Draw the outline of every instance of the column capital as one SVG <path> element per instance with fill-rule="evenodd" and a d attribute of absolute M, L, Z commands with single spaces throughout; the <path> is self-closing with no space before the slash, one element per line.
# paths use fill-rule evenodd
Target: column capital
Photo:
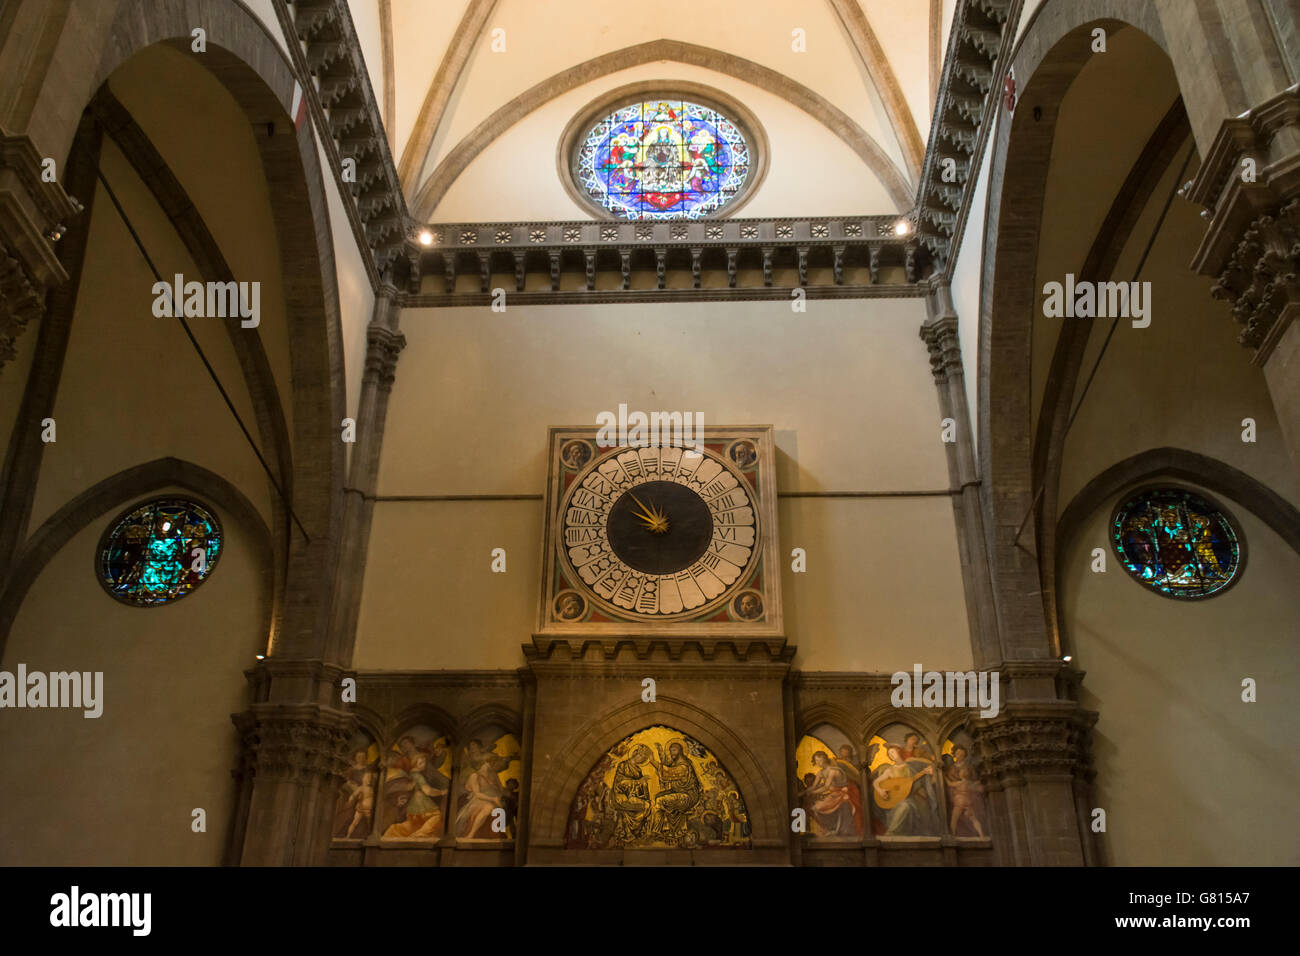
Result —
<path fill-rule="evenodd" d="M 376 378 L 380 387 L 390 388 L 395 380 L 395 370 L 398 357 L 406 344 L 405 336 L 401 332 L 372 324 L 367 329 L 367 349 L 364 374 L 366 378 Z"/>
<path fill-rule="evenodd" d="M 1097 713 L 1084 710 L 1077 702 L 1060 700 L 1007 701 L 998 716 L 971 721 L 971 733 L 983 759 L 989 783 L 1000 789 L 1023 785 L 1031 777 L 1065 778 L 1087 783 L 1095 776 L 1090 749 L 1091 730 L 1097 719 Z"/>
<path fill-rule="evenodd" d="M 241 738 L 240 766 L 234 773 L 237 779 L 250 780 L 318 781 L 329 783 L 344 776 L 347 764 L 346 747 L 357 720 L 351 714 L 307 703 L 255 703 L 248 711 L 231 716 Z"/>
<path fill-rule="evenodd" d="M 1195 179 L 1183 189 L 1186 198 L 1206 208 L 1202 214 L 1208 221 L 1208 229 L 1191 263 L 1196 272 L 1215 278 L 1212 295 L 1229 303 L 1240 328 L 1238 342 L 1255 351 L 1254 364 L 1263 366 L 1295 314 L 1300 310 L 1300 178 L 1300 87 L 1293 86 L 1246 112 L 1223 122 Z"/>
<path fill-rule="evenodd" d="M 952 376 L 962 375 L 963 371 L 956 313 L 948 313 L 927 320 L 920 328 L 919 333 L 929 352 L 931 368 L 936 382 L 944 383 Z"/>
<path fill-rule="evenodd" d="M 45 182 L 42 177 L 42 159 L 29 137 L 7 135 L 0 129 L 0 368 L 16 354 L 14 343 L 28 323 L 43 316 L 46 293 L 69 278 L 52 247 L 82 207 L 77 201 L 69 197 L 58 182 Z"/>

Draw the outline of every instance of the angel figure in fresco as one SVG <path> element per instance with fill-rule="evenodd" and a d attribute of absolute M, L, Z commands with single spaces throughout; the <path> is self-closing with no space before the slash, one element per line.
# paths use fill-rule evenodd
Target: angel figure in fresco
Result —
<path fill-rule="evenodd" d="M 702 788 L 693 763 L 686 755 L 684 744 L 679 740 L 669 741 L 666 756 L 661 744 L 656 744 L 659 760 L 651 758 L 661 785 L 653 800 L 654 814 L 650 830 L 672 843 L 685 825 L 687 816 L 701 800 Z"/>
<path fill-rule="evenodd" d="M 463 787 L 460 810 L 457 815 L 457 837 L 464 838 L 504 839 L 506 834 L 491 830 L 492 812 L 498 808 L 505 809 L 506 793 L 499 774 L 520 757 L 518 753 L 501 755 L 484 748 L 480 740 L 475 739 L 470 741 L 466 751 L 466 766 L 470 770 Z"/>
<path fill-rule="evenodd" d="M 434 781 L 449 784 L 445 776 L 429 766 L 429 758 L 423 751 L 416 751 L 411 761 L 411 768 L 401 779 L 410 785 L 404 805 L 405 819 L 389 826 L 384 833 L 384 838 L 436 839 L 441 836 L 443 829 L 443 799 L 448 792 L 449 786 L 434 786 Z"/>
<path fill-rule="evenodd" d="M 889 762 L 876 769 L 872 782 L 873 795 L 881 818 L 880 828 L 885 836 L 937 835 L 937 804 L 933 785 L 934 763 L 923 760 L 908 761 L 903 755 L 903 748 L 897 745 L 888 745 L 886 752 Z"/>
<path fill-rule="evenodd" d="M 813 756 L 813 763 L 818 769 L 812 784 L 808 789 L 809 809 L 821 835 L 836 837 L 861 835 L 865 828 L 860 791 L 857 785 L 846 773 L 843 767 L 824 751 L 817 751 Z"/>
<path fill-rule="evenodd" d="M 987 836 L 982 821 L 984 814 L 984 787 L 979 781 L 979 775 L 973 764 L 968 758 L 967 748 L 957 743 L 953 748 L 951 763 L 944 769 L 944 777 L 948 790 L 951 810 L 950 819 L 950 832 L 956 836 L 970 835 L 960 829 L 964 823 L 979 837 Z"/>
<path fill-rule="evenodd" d="M 370 829 L 369 822 L 373 814 L 375 786 L 377 774 L 374 764 L 368 764 L 366 750 L 358 749 L 353 754 L 353 758 L 337 801 L 334 819 L 333 837 L 337 839 L 350 839 L 362 821 L 367 824 L 358 835 L 363 837 L 369 834 Z"/>

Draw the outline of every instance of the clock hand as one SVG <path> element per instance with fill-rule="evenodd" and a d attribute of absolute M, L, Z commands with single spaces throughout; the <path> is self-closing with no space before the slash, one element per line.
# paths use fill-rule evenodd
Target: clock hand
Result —
<path fill-rule="evenodd" d="M 657 521 L 660 516 L 655 512 L 650 511 L 645 504 L 640 501 L 635 495 L 630 492 L 628 493 L 641 509 L 639 516 L 646 521 L 652 522 Z"/>
<path fill-rule="evenodd" d="M 633 500 L 643 509 L 638 516 L 648 530 L 660 534 L 667 532 L 669 524 L 666 514 L 659 510 L 656 505 L 649 508 L 636 497 L 633 493 L 629 493 Z"/>

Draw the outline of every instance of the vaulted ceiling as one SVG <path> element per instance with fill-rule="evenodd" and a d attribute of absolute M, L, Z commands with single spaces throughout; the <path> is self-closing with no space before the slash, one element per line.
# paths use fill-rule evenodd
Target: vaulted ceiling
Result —
<path fill-rule="evenodd" d="M 635 82 L 691 83 L 711 87 L 744 104 L 759 119 L 771 147 L 771 172 L 746 214 L 781 215 L 844 212 L 881 213 L 908 208 L 915 196 L 954 0 L 805 0 L 797 5 L 784 0 L 658 0 L 654 5 L 631 6 L 570 0 L 351 0 L 350 9 L 409 207 L 419 219 L 587 218 L 588 214 L 559 187 L 555 150 L 567 123 L 601 93 Z"/>

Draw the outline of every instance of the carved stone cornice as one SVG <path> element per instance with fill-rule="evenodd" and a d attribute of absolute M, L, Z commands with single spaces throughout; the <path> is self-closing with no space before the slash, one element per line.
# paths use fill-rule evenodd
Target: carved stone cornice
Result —
<path fill-rule="evenodd" d="M 1077 703 L 1057 700 L 1025 701 L 1012 700 L 1005 703 L 1000 713 L 992 718 L 973 717 L 970 732 L 984 762 L 984 778 L 994 787 L 1023 786 L 1030 777 L 1063 778 L 1087 784 L 1095 776 L 1090 749 L 1090 735 L 1098 714 L 1082 709 Z"/>
<path fill-rule="evenodd" d="M 332 781 L 343 776 L 347 768 L 346 747 L 355 725 L 355 718 L 350 714 L 310 704 L 284 704 L 256 703 L 249 711 L 231 716 L 241 738 L 240 766 L 233 772 L 238 780 L 256 778 L 299 782 Z"/>
<path fill-rule="evenodd" d="M 376 379 L 380 388 L 390 390 L 395 379 L 395 370 L 398 358 L 406 343 L 405 337 L 401 332 L 388 329 L 382 326 L 370 325 L 367 330 L 367 350 L 363 376 L 365 380 Z"/>
<path fill-rule="evenodd" d="M 925 253 L 929 271 L 945 271 L 952 257 L 952 243 L 960 233 L 971 202 L 978 158 L 1002 94 L 1000 83 L 1019 17 L 1020 0 L 958 0 L 953 16 L 940 86 L 935 106 L 914 215 L 919 246 Z M 952 170 L 945 180 L 945 169 Z"/>
<path fill-rule="evenodd" d="M 67 195 L 59 183 L 42 181 L 41 157 L 28 137 L 4 135 L 0 130 L 0 369 L 16 355 L 15 342 L 28 324 L 43 315 L 46 292 L 68 279 L 51 244 L 60 237 L 82 206 Z"/>
<path fill-rule="evenodd" d="M 523 645 L 525 659 L 533 673 L 568 674 L 596 677 L 617 676 L 644 677 L 646 666 L 683 667 L 677 676 L 702 678 L 734 676 L 740 671 L 750 676 L 784 676 L 795 656 L 795 648 L 779 638 L 674 639 L 635 637 L 572 638 L 534 635 L 532 644 Z"/>
<path fill-rule="evenodd" d="M 1228 302 L 1241 329 L 1237 341 L 1255 351 L 1254 364 L 1263 365 L 1300 306 L 1300 152 L 1300 89 L 1292 86 L 1249 111 L 1223 123 L 1198 174 L 1185 193 L 1189 200 L 1206 207 L 1209 227 L 1191 263 L 1196 272 L 1216 278 L 1211 294 Z"/>
<path fill-rule="evenodd" d="M 433 241 L 419 253 L 420 274 L 442 276 L 441 292 L 401 298 L 404 307 L 471 303 L 492 291 L 492 283 L 513 274 L 513 291 L 538 301 L 609 300 L 647 296 L 705 298 L 788 297 L 790 291 L 772 287 L 774 269 L 790 269 L 797 274 L 800 288 L 825 294 L 918 294 L 918 245 L 913 235 L 895 233 L 898 216 L 839 217 L 636 222 L 616 220 L 592 220 L 433 224 L 427 227 Z M 866 268 L 871 285 L 845 286 L 845 267 Z M 703 274 L 727 274 L 727 289 L 702 287 Z M 478 293 L 457 292 L 457 279 L 465 274 L 478 278 Z M 690 288 L 671 287 L 666 279 L 669 272 L 691 275 Z M 736 286 L 741 269 L 762 276 L 761 285 Z M 549 289 L 526 290 L 530 273 L 548 277 Z M 562 288 L 565 273 L 584 277 L 581 288 Z M 614 276 L 617 287 L 597 290 L 598 275 Z M 881 272 L 887 267 L 901 267 L 901 280 Z M 830 271 L 810 282 L 810 269 Z M 641 275 L 654 278 L 636 282 Z"/>
<path fill-rule="evenodd" d="M 411 222 L 367 70 L 346 0 L 274 0 L 278 18 L 289 40 L 290 55 L 302 75 L 316 78 L 304 91 L 318 129 L 329 134 L 320 138 L 334 170 L 359 247 L 370 250 L 368 268 L 373 286 L 379 285 L 379 275 L 399 261 L 403 263 L 412 246 Z M 354 178 L 343 178 L 344 160 L 352 160 Z"/>

